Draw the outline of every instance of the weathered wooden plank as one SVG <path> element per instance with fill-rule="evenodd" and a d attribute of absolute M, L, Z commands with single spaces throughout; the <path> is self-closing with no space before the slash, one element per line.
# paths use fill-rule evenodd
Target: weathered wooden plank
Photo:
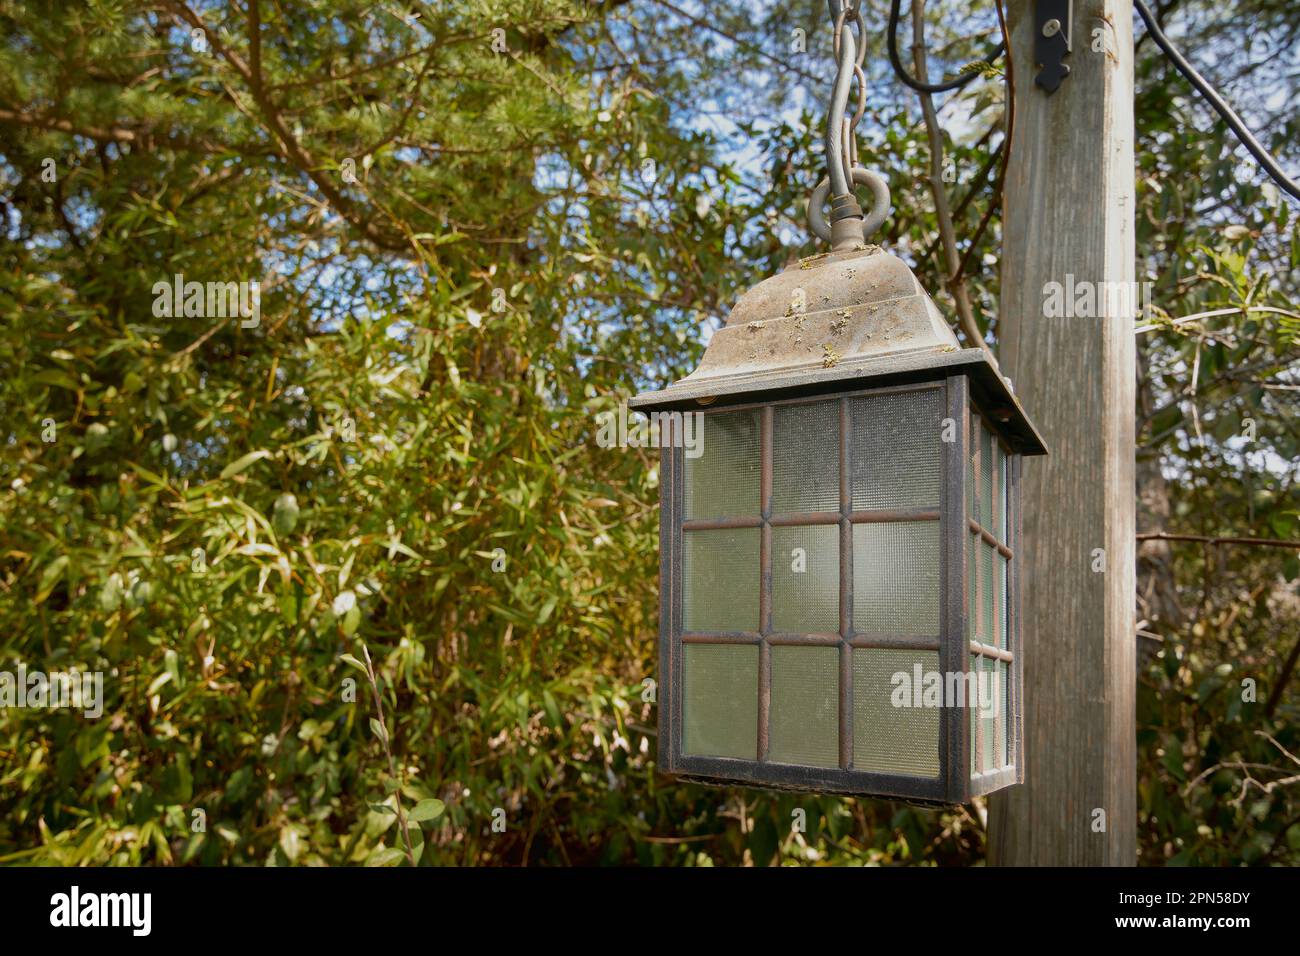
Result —
<path fill-rule="evenodd" d="M 1003 370 L 1045 437 L 1051 456 L 1024 460 L 1022 476 L 1023 540 L 1019 589 L 1022 595 L 1025 784 L 991 798 L 989 860 L 998 865 L 1132 865 L 1135 861 L 1134 411 L 1135 359 L 1132 310 L 1095 317 L 1048 317 L 1048 283 L 1132 283 L 1134 276 L 1133 39 L 1131 0 L 1075 0 L 1070 74 L 1051 97 L 1034 85 L 1033 2 L 1009 3 L 1016 102 L 1010 160 L 1005 187 L 1000 327 Z M 1093 571 L 1094 549 L 1105 549 L 1105 572 Z M 1095 831 L 1096 810 L 1105 811 L 1105 832 Z"/>

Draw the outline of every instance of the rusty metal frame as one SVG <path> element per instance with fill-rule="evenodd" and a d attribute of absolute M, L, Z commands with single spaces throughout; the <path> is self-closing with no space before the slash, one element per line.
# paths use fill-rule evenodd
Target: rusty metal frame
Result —
<path fill-rule="evenodd" d="M 969 453 L 970 387 L 966 376 L 949 376 L 946 385 L 946 416 L 956 425 L 953 442 L 945 448 L 942 508 L 948 519 L 942 526 L 942 550 L 941 605 L 943 638 L 940 655 L 940 671 L 944 674 L 965 673 L 968 661 L 966 649 L 968 606 L 966 547 L 967 523 L 967 464 Z M 940 752 L 945 785 L 945 798 L 952 803 L 964 803 L 968 798 L 970 738 L 967 714 L 964 708 L 944 706 L 941 717 Z"/>
<path fill-rule="evenodd" d="M 662 773 L 671 774 L 676 770 L 674 754 L 680 750 L 680 684 L 679 663 L 681 655 L 681 554 L 680 511 L 683 456 L 677 452 L 681 444 L 673 431 L 671 418 L 660 421 L 660 585 L 659 680 L 656 686 L 658 755 L 657 766 Z"/>
<path fill-rule="evenodd" d="M 1018 598 L 1019 582 L 1014 556 L 1020 545 L 1018 496 L 1020 455 L 1008 447 L 995 420 L 988 421 L 1007 459 L 1007 541 L 997 540 L 998 525 L 986 530 L 968 510 L 967 464 L 978 435 L 970 426 L 978 412 L 966 374 L 949 374 L 939 380 L 859 389 L 835 395 L 817 394 L 720 407 L 716 412 L 760 411 L 760 497 L 758 515 L 719 519 L 684 519 L 684 453 L 669 435 L 661 440 L 661 594 L 659 717 L 659 770 L 674 778 L 721 785 L 733 784 L 893 797 L 925 804 L 954 804 L 1023 780 Z M 972 736 L 968 707 L 943 706 L 939 724 L 938 776 L 926 777 L 853 768 L 853 650 L 857 648 L 903 648 L 938 652 L 941 673 L 967 672 L 972 651 L 1009 663 L 1009 766 L 984 774 L 971 774 L 971 753 L 980 742 Z M 937 390 L 945 416 L 957 423 L 956 440 L 942 445 L 940 509 L 853 511 L 850 399 L 919 390 Z M 864 634 L 853 630 L 853 526 L 872 521 L 938 521 L 940 542 L 939 633 L 926 635 Z M 729 644 L 755 646 L 759 649 L 758 728 L 754 760 L 682 754 L 683 648 L 691 644 Z M 816 767 L 770 761 L 771 647 L 785 645 L 839 647 L 839 767 Z M 741 527 L 760 529 L 759 631 L 684 633 L 682 567 L 684 531 Z M 840 531 L 840 633 L 779 633 L 772 627 L 772 528 L 778 526 L 837 525 Z M 774 407 L 822 403 L 839 401 L 840 508 L 836 511 L 772 514 Z M 968 614 L 978 613 L 966 545 L 969 536 L 986 548 L 991 542 L 1008 561 L 1007 647 L 1003 649 L 971 641 L 967 635 Z"/>
<path fill-rule="evenodd" d="M 996 646 L 1000 631 L 997 562 L 993 561 L 993 619 L 989 628 L 977 627 L 976 636 L 992 637 L 993 645 L 969 639 L 966 659 L 968 666 L 971 653 L 977 654 L 981 667 L 984 658 L 1008 663 L 1007 711 L 1001 719 L 1009 722 L 1004 731 L 998 720 L 994 722 L 995 733 L 1003 732 L 1006 742 L 1005 763 L 983 771 L 983 747 L 992 745 L 996 756 L 996 742 L 983 742 L 983 721 L 974 720 L 976 757 L 973 770 L 967 765 L 970 778 L 969 796 L 980 796 L 1023 781 L 1023 767 L 1021 759 L 1022 716 L 1020 708 L 1022 669 L 1019 635 L 1017 563 L 1014 558 L 1020 547 L 1019 526 L 1019 472 L 1021 457 L 1010 447 L 996 428 L 973 407 L 970 422 L 971 441 L 975 443 L 986 429 L 991 435 L 990 447 L 1000 450 L 1004 474 L 998 473 L 996 454 L 989 473 L 996 487 L 990 490 L 989 529 L 972 514 L 967 517 L 968 535 L 974 539 L 973 553 L 979 555 L 989 546 L 1007 560 L 1006 602 L 1006 648 Z M 983 468 L 979 456 L 982 452 L 982 441 L 973 454 L 974 500 L 982 504 Z M 977 560 L 970 572 L 968 592 L 979 605 L 979 617 L 983 615 L 979 574 L 983 563 Z M 1006 516 L 999 516 L 1000 494 L 996 485 L 1006 483 Z M 973 725 L 968 712 L 967 729 Z"/>
<path fill-rule="evenodd" d="M 849 399 L 892 393 L 930 390 L 939 393 L 945 416 L 965 422 L 967 401 L 966 375 L 953 375 L 939 380 L 856 390 L 831 397 L 821 394 L 721 408 L 717 411 L 761 410 L 761 499 L 758 518 L 684 519 L 684 456 L 676 445 L 665 441 L 660 452 L 660 554 L 665 555 L 660 574 L 660 627 L 659 766 L 664 774 L 705 783 L 753 783 L 759 786 L 900 797 L 920 803 L 945 804 L 962 800 L 969 777 L 956 771 L 963 751 L 957 709 L 945 708 L 939 722 L 939 775 L 928 777 L 853 769 L 853 650 L 859 648 L 901 648 L 939 652 L 941 670 L 965 635 L 962 620 L 966 570 L 960 547 L 954 555 L 951 544 L 965 536 L 965 510 L 950 511 L 955 502 L 965 502 L 965 440 L 945 444 L 940 459 L 940 509 L 854 511 L 852 505 L 852 422 L 849 415 Z M 853 526 L 873 522 L 932 522 L 940 523 L 940 626 L 938 635 L 882 635 L 853 631 Z M 682 647 L 691 644 L 758 645 L 759 653 L 757 752 L 753 761 L 682 754 Z M 783 645 L 839 647 L 839 764 L 836 768 L 770 762 L 771 647 Z M 758 632 L 685 633 L 682 629 L 681 532 L 738 527 L 761 529 Z M 840 527 L 840 633 L 778 633 L 772 626 L 771 528 L 833 524 Z M 772 510 L 774 407 L 833 402 L 840 404 L 840 510 L 777 515 Z"/>

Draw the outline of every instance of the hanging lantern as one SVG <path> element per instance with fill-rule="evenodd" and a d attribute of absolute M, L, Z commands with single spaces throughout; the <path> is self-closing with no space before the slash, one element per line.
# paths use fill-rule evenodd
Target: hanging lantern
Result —
<path fill-rule="evenodd" d="M 819 186 L 809 207 L 814 232 L 832 239 L 833 252 L 801 261 L 744 294 L 709 343 L 697 370 L 666 389 L 637 396 L 630 404 L 658 427 L 661 452 L 661 612 L 659 662 L 659 769 L 680 779 L 895 797 L 919 802 L 958 803 L 1023 780 L 1018 488 L 1022 456 L 1045 454 L 1043 442 L 984 348 L 964 348 L 905 262 L 863 241 L 887 212 L 888 190 L 873 174 L 846 162 L 842 179 L 870 185 L 875 203 L 866 221 L 848 189 L 832 196 L 832 224 L 819 221 L 828 181 Z M 830 137 L 829 156 L 841 156 L 842 138 Z"/>

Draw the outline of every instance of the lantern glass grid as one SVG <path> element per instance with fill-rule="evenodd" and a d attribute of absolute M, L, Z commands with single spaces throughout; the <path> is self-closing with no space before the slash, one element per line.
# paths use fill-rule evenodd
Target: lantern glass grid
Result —
<path fill-rule="evenodd" d="M 970 637 L 970 670 L 981 682 L 967 688 L 980 693 L 979 708 L 972 708 L 970 766 L 973 781 L 1009 767 L 1012 763 L 1014 723 L 1010 716 L 1012 667 L 1015 663 L 1015 650 L 1010 646 L 1009 593 L 1009 571 L 1013 548 L 1008 536 L 1010 506 L 1008 477 L 1013 457 L 1000 438 L 977 413 L 969 417 L 968 501 L 967 578 L 968 633 Z"/>
<path fill-rule="evenodd" d="M 969 404 L 964 378 L 703 412 L 703 455 L 696 459 L 665 449 L 667 544 L 681 561 L 667 593 L 679 595 L 680 611 L 671 614 L 669 703 L 681 736 L 668 733 L 672 773 L 739 778 L 767 784 L 890 793 L 925 800 L 952 800 L 1014 783 L 1013 652 L 1008 614 L 1012 555 L 1008 504 L 1014 460 Z M 959 732 L 967 715 L 948 707 L 894 707 L 895 675 L 942 674 L 946 661 L 983 678 L 997 697 L 996 712 L 969 705 L 969 733 Z M 944 444 L 941 433 L 955 408 L 970 430 L 958 443 Z M 959 448 L 967 450 L 965 493 L 952 478 Z M 970 779 L 954 783 L 942 768 L 963 766 L 969 752 Z M 965 651 L 943 650 L 944 633 L 963 633 Z M 955 559 L 966 576 L 945 579 Z M 952 522 L 961 529 L 964 548 L 948 530 Z M 954 619 L 946 609 L 953 600 L 961 612 Z"/>

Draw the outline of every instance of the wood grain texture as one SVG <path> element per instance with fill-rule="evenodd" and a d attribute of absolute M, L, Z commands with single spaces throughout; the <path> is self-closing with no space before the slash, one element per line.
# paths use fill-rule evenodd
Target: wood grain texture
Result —
<path fill-rule="evenodd" d="M 1013 139 L 1005 187 L 1000 331 L 1003 369 L 1052 450 L 1048 457 L 1025 459 L 1022 472 L 1023 548 L 1020 578 L 1024 691 L 1024 784 L 991 798 L 989 863 L 1004 865 L 1133 865 L 1136 861 L 1135 728 L 1134 323 L 1132 314 L 1093 318 L 1044 316 L 1047 283 L 1134 281 L 1133 37 L 1131 0 L 1075 0 L 1070 75 L 1051 97 L 1034 85 L 1032 2 L 1012 0 L 1009 7 L 1016 100 Z M 1093 572 L 1093 551 L 1105 549 L 1105 572 Z M 1096 809 L 1105 810 L 1105 833 L 1093 829 Z"/>

